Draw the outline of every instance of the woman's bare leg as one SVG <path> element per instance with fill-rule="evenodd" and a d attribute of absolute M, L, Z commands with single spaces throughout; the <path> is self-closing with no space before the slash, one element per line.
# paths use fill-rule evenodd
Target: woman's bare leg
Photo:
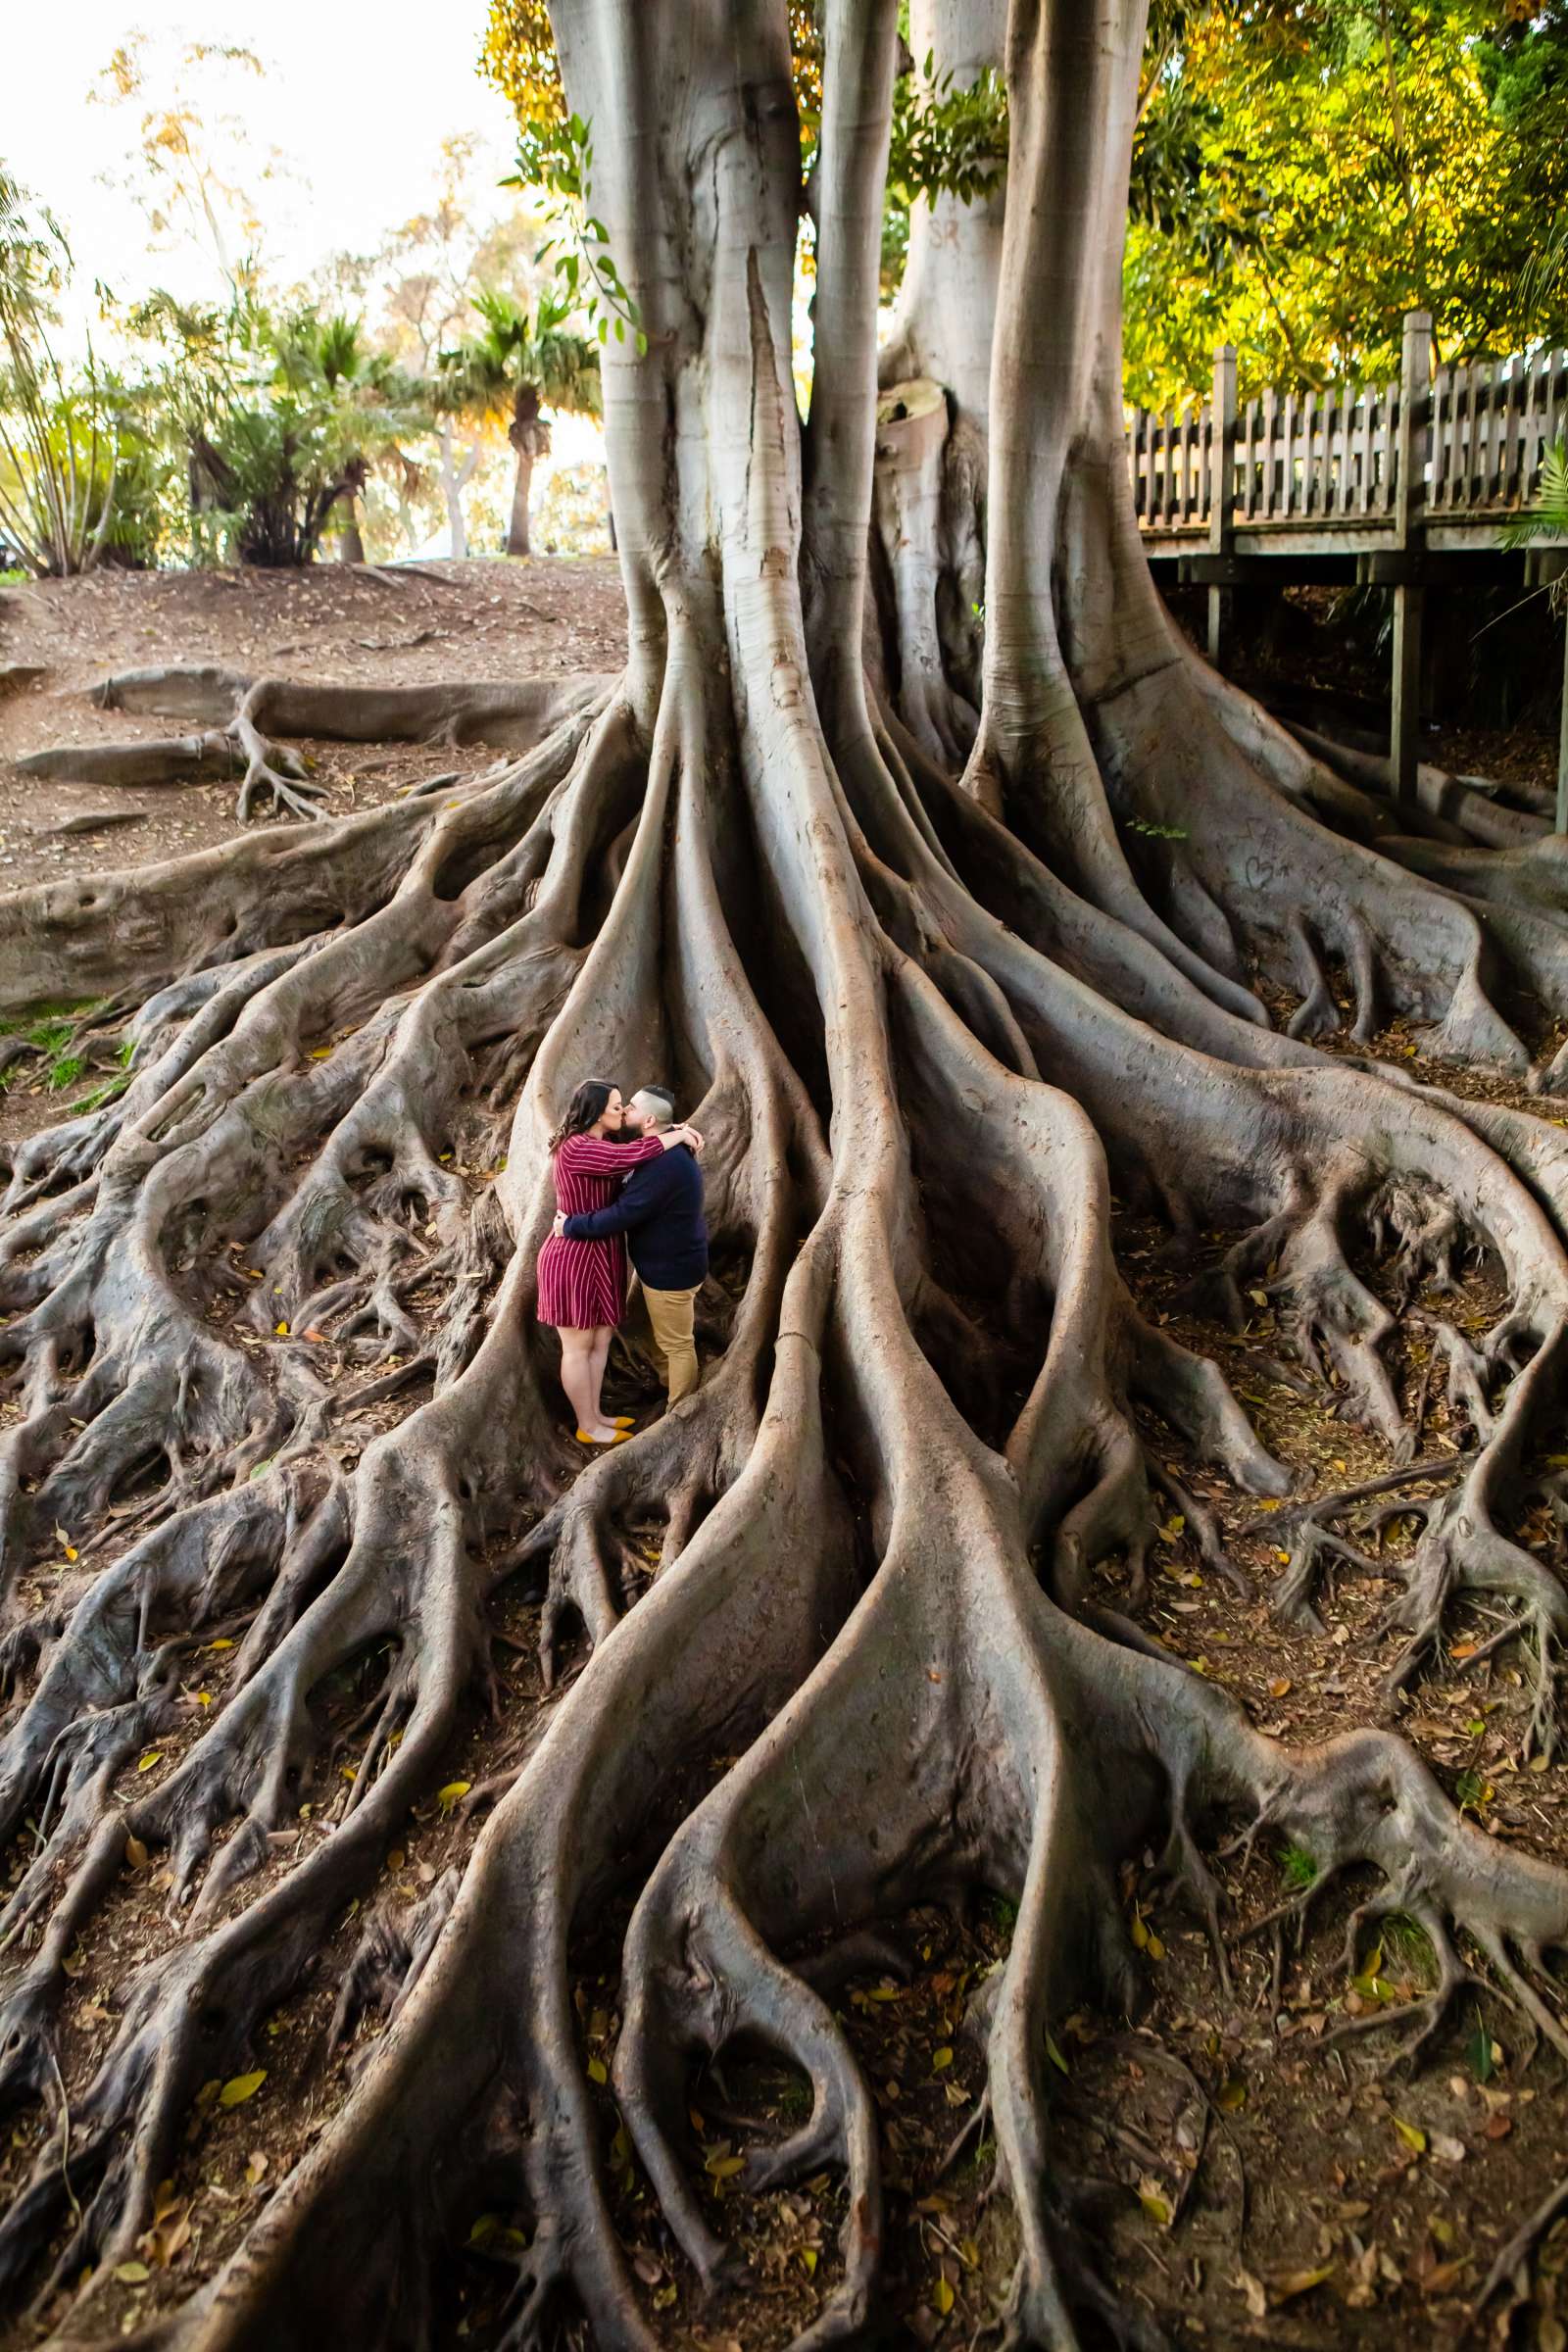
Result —
<path fill-rule="evenodd" d="M 598 1398 L 603 1365 L 595 1366 L 595 1345 L 602 1336 L 608 1348 L 608 1332 L 575 1330 L 563 1328 L 559 1333 L 562 1344 L 562 1384 L 576 1412 L 578 1427 L 591 1437 L 608 1441 L 616 1433 L 604 1421 Z"/>
<path fill-rule="evenodd" d="M 612 1333 L 612 1327 L 601 1327 L 594 1332 L 591 1355 L 591 1393 L 593 1407 L 601 1422 L 605 1420 L 602 1402 L 602 1389 Z"/>

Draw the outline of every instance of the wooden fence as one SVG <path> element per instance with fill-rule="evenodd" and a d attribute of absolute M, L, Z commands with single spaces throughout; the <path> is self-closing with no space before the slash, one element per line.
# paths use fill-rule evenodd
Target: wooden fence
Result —
<path fill-rule="evenodd" d="M 1391 524 L 1398 512 L 1401 383 L 1395 380 L 1282 393 L 1271 388 L 1241 405 L 1231 416 L 1232 527 L 1244 530 Z M 1568 429 L 1568 350 L 1442 367 L 1428 377 L 1421 419 L 1421 493 L 1428 528 L 1447 520 L 1501 524 L 1526 507 L 1539 482 L 1542 458 Z M 1175 410 L 1132 412 L 1129 454 L 1139 524 L 1149 536 L 1209 532 L 1217 476 L 1213 397 Z"/>

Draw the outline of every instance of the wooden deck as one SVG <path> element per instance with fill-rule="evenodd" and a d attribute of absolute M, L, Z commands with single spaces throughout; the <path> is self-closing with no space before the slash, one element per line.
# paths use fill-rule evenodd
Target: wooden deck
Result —
<path fill-rule="evenodd" d="M 1250 584 L 1314 580 L 1360 581 L 1388 588 L 1395 606 L 1391 754 L 1396 792 L 1413 794 L 1416 774 L 1422 605 L 1427 587 L 1498 578 L 1540 583 L 1568 568 L 1568 543 L 1510 544 L 1510 536 L 1537 489 L 1544 455 L 1568 434 L 1568 350 L 1431 368 L 1431 320 L 1418 312 L 1405 318 L 1400 374 L 1387 382 L 1266 392 L 1238 406 L 1234 351 L 1217 352 L 1210 395 L 1177 410 L 1131 412 L 1127 446 L 1139 525 L 1152 564 L 1209 590 L 1209 654 L 1222 663 L 1233 592 Z M 1557 828 L 1568 831 L 1568 663 L 1566 660 Z"/>

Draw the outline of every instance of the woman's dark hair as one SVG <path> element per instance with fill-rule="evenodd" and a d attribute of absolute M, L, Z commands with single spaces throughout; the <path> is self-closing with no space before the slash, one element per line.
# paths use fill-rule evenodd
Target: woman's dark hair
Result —
<path fill-rule="evenodd" d="M 602 1115 L 615 1088 L 612 1082 L 590 1079 L 580 1083 L 572 1095 L 565 1113 L 550 1140 L 549 1150 L 553 1155 L 567 1139 L 589 1131 Z"/>

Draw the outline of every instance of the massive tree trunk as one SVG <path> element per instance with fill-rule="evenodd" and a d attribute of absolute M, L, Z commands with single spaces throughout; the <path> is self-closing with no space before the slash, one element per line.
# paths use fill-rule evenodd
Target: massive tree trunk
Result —
<path fill-rule="evenodd" d="M 973 743 L 979 702 L 985 564 L 985 506 L 991 368 L 1006 193 L 1001 188 L 966 205 L 950 194 L 916 201 L 911 216 L 907 261 L 893 330 L 880 355 L 875 517 L 884 691 L 921 749 L 941 763 L 960 763 Z M 1006 0 L 911 0 L 910 45 L 921 78 L 929 59 L 933 79 L 968 90 L 983 72 L 1003 68 Z"/>
<path fill-rule="evenodd" d="M 1118 1559 L 1135 1593 L 1171 1474 L 1138 1433 L 1138 1400 L 1244 1492 L 1278 1498 L 1289 1484 L 1216 1366 L 1142 1319 L 1111 1257 L 1111 1187 L 1164 1215 L 1179 1248 L 1222 1230 L 1206 1295 L 1224 1312 L 1264 1287 L 1311 1366 L 1407 1467 L 1418 1424 L 1387 1299 L 1481 1250 L 1504 1302 L 1481 1343 L 1425 1310 L 1474 1437 L 1405 1557 L 1398 1678 L 1416 1675 L 1457 1594 L 1492 1593 L 1534 1648 L 1534 1740 L 1550 1748 L 1568 1600 L 1510 1529 L 1510 1481 L 1563 1502 L 1548 1456 L 1568 1368 L 1568 1141 L 1522 1111 L 1459 1101 L 1269 1027 L 1256 990 L 1297 987 L 1301 1033 L 1338 1017 L 1327 968 L 1345 959 L 1368 1035 L 1379 1000 L 1427 1024 L 1433 1054 L 1523 1063 L 1498 986 L 1559 1008 L 1568 980 L 1557 914 L 1414 876 L 1368 845 L 1389 821 L 1211 679 L 1168 628 L 1129 525 L 1116 403 L 1117 255 L 1142 27 L 1138 0 L 1015 0 L 1006 43 L 1012 144 L 990 394 L 985 674 L 966 790 L 867 681 L 862 656 L 878 445 L 875 287 L 897 11 L 890 0 L 827 0 L 814 391 L 803 454 L 788 347 L 800 154 L 782 0 L 559 0 L 565 88 L 596 133 L 595 198 L 650 345 L 605 355 L 606 422 L 631 656 L 508 763 L 381 812 L 15 902 L 0 985 L 9 1004 L 112 989 L 132 1055 L 124 1093 L 15 1151 L 0 1273 L 0 1348 L 24 1409 L 2 1443 L 8 1663 L 21 1690 L 0 1748 L 5 1826 L 38 1824 L 5 1925 L 24 1930 L 0 2022 L 0 2080 L 15 2097 L 53 2096 L 69 1960 L 135 1849 L 168 1856 L 178 1931 L 144 1966 L 0 2230 L 0 2278 L 89 2284 L 57 2340 L 102 2334 L 101 2284 L 135 2248 L 201 2086 L 253 2066 L 261 2024 L 449 1774 L 466 1698 L 492 1686 L 493 1603 L 519 1577 L 541 1592 L 545 1675 L 579 1622 L 593 1651 L 498 1801 L 460 1887 L 437 1886 L 414 1927 L 371 1913 L 364 1976 L 399 2013 L 355 2088 L 220 2277 L 156 2334 L 205 2351 L 445 2341 L 442 2263 L 481 2211 L 508 2216 L 517 2246 L 504 2342 L 531 2345 L 562 2299 L 607 2347 L 651 2348 L 662 2328 L 616 2232 L 570 1975 L 581 1935 L 629 1899 L 612 2084 L 631 2143 L 695 2278 L 717 2293 L 733 2271 L 684 2152 L 690 2070 L 752 2035 L 809 2079 L 810 2115 L 788 2138 L 746 2150 L 752 2182 L 843 2170 L 846 2224 L 804 2343 L 853 2336 L 874 2307 L 884 2228 L 870 2090 L 819 1984 L 903 1909 L 987 1886 L 1019 1904 L 1006 1966 L 976 1999 L 1001 2180 L 1018 2222 L 1012 2339 L 1071 2348 L 1084 2312 L 1152 2341 L 1088 2254 L 1050 2143 L 1052 2024 L 1081 1999 L 1125 2000 L 1133 1972 L 1117 1869 L 1151 1842 L 1220 1937 L 1204 1838 L 1216 1813 L 1307 1850 L 1321 1887 L 1367 1869 L 1366 1912 L 1413 1912 L 1443 1963 L 1433 2022 L 1472 1962 L 1563 2041 L 1534 1971 L 1568 1935 L 1568 1882 L 1463 1823 L 1413 1752 L 1382 1733 L 1292 1751 L 1095 1597 L 1095 1572 Z M 682 1407 L 578 1473 L 534 1315 L 534 1258 L 552 1213 L 545 1138 L 577 1078 L 668 1072 L 709 1138 L 710 1222 L 735 1294 L 721 1352 Z M 176 1716 L 180 1644 L 239 1641 L 211 1721 Z M 369 1662 L 347 1794 L 312 1700 Z M 416 1406 L 345 1462 L 344 1417 L 406 1388 Z M 1305 1512 L 1281 1598 L 1301 1610 L 1331 1535 Z M 358 1394 L 329 1391 L 312 1359 L 320 1342 L 371 1345 Z M 292 708 L 274 681 L 235 681 L 252 734 Z M 661 1573 L 634 1606 L 632 1531 L 662 1530 Z M 170 672 L 134 686 L 141 707 L 187 708 L 193 688 Z M 388 708 L 344 698 L 338 729 L 394 724 Z M 311 1841 L 297 1822 L 336 1788 L 335 1832 Z M 497 723 L 545 725 L 562 708 L 524 695 Z M 119 1506 L 113 1558 L 85 1543 Z"/>

